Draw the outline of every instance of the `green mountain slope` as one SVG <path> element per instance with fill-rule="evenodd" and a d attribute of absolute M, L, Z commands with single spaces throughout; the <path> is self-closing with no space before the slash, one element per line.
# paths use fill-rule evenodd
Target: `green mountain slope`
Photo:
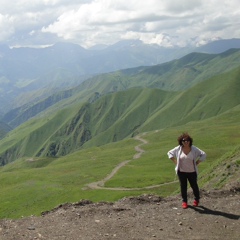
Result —
<path fill-rule="evenodd" d="M 34 104 L 26 104 L 18 108 L 14 109 L 10 111 L 6 114 L 4 116 L 2 119 L 3 121 L 8 122 L 8 124 L 14 128 L 15 127 L 23 123 L 29 119 L 35 116 L 39 113 L 43 111 L 60 101 L 71 96 L 72 96 L 74 90 L 70 89 L 65 91 L 59 92 L 50 96 L 45 99 L 38 102 Z"/>
<path fill-rule="evenodd" d="M 189 89 L 179 94 L 169 102 L 167 106 L 154 114 L 140 129 L 143 131 L 153 129 L 157 127 L 160 128 L 167 125 L 163 125 L 163 121 L 174 126 L 184 124 L 191 121 L 196 121 L 216 116 L 227 111 L 240 104 L 240 78 L 239 80 L 240 72 L 240 68 L 237 68 L 229 72 L 213 77 L 210 79 L 200 83 Z"/>
<path fill-rule="evenodd" d="M 160 90 L 138 89 L 131 89 L 125 92 L 119 92 L 103 96 L 93 103 L 76 104 L 72 107 L 61 110 L 54 114 L 48 116 L 44 115 L 41 119 L 34 119 L 27 122 L 10 132 L 6 138 L 4 138 L 0 144 L 2 165 L 19 157 L 26 156 L 58 156 L 65 155 L 72 151 L 80 148 L 83 144 L 91 139 L 95 136 L 105 134 L 97 145 L 120 140 L 132 134 L 152 113 L 156 108 L 165 104 L 172 95 L 172 93 L 168 93 Z M 138 118 L 135 117 L 137 113 Z"/>
<path fill-rule="evenodd" d="M 4 136 L 11 130 L 13 129 L 7 124 L 2 121 L 0 121 L 0 139 L 4 137 Z"/>
<path fill-rule="evenodd" d="M 85 89 L 89 87 L 96 86 L 95 91 L 103 92 L 103 93 L 111 91 L 125 90 L 132 87 L 140 87 L 157 88 L 169 91 L 175 91 L 184 90 L 191 87 L 200 82 L 233 69 L 240 66 L 240 49 L 232 49 L 220 54 L 214 54 L 192 53 L 185 56 L 185 57 L 162 64 L 149 67 L 145 67 L 125 70 L 97 76 L 87 81 L 83 84 L 81 86 Z"/>
<path fill-rule="evenodd" d="M 30 157 L 35 156 L 41 157 L 46 156 L 56 157 L 68 154 L 79 149 L 94 146 L 99 146 L 108 143 L 118 141 L 145 131 L 155 130 L 188 123 L 188 122 L 206 119 L 216 116 L 229 110 L 240 104 L 240 97 L 238 93 L 240 86 L 239 77 L 240 67 L 225 74 L 219 75 L 200 83 L 193 87 L 182 92 L 167 92 L 159 89 L 133 88 L 125 91 L 117 92 L 101 96 L 91 103 L 75 103 L 71 108 L 67 107 L 55 113 L 44 114 L 42 118 L 30 120 L 12 131 L 5 138 L 0 141 L 0 160 L 3 165 L 20 157 L 26 156 Z"/>
<path fill-rule="evenodd" d="M 64 105 L 70 105 L 74 102 L 83 101 L 87 101 L 91 102 L 103 95 L 114 92 L 126 90 L 133 87 L 150 88 L 156 88 L 169 91 L 176 91 L 188 89 L 200 82 L 240 66 L 240 49 L 232 49 L 220 54 L 212 54 L 192 53 L 178 60 L 150 67 L 141 67 L 130 69 L 99 75 L 87 80 L 73 89 L 57 93 L 49 97 L 34 104 L 28 104 L 13 110 L 4 116 L 3 120 L 5 121 L 13 127 L 15 127 L 49 108 L 56 103 L 65 99 L 62 103 Z"/>
<path fill-rule="evenodd" d="M 217 188 L 239 181 L 240 154 L 239 133 L 240 105 L 226 112 L 215 117 L 204 120 L 189 123 L 179 126 L 167 128 L 145 133 L 140 135 L 144 139 L 149 142 L 141 147 L 145 151 L 139 159 L 132 159 L 136 152 L 133 148 L 142 143 L 131 138 L 99 147 L 94 147 L 72 153 L 60 158 L 38 158 L 34 157 L 30 158 L 23 158 L 5 166 L 0 168 L 1 203 L 0 214 L 0 218 L 18 218 L 22 216 L 39 215 L 44 211 L 52 209 L 60 204 L 71 202 L 77 202 L 82 199 L 88 199 L 94 201 L 113 201 L 128 196 L 135 196 L 143 194 L 156 194 L 162 197 L 178 193 L 179 189 L 179 185 L 175 177 L 174 165 L 167 157 L 166 152 L 177 144 L 177 136 L 184 131 L 188 131 L 194 139 L 194 144 L 207 152 L 207 160 L 199 166 L 199 183 L 201 188 L 206 187 Z M 133 160 L 121 168 L 104 186 L 113 188 L 126 187 L 129 191 L 105 189 L 90 189 L 86 188 L 87 184 L 104 179 L 119 164 L 127 160 Z M 156 186 L 152 188 L 146 189 L 150 186 Z"/>
<path fill-rule="evenodd" d="M 30 120 L 27 122 L 21 125 L 17 128 L 8 133 L 2 140 L 0 144 L 1 153 L 0 160 L 2 165 L 14 160 L 22 156 L 33 156 L 37 154 L 35 153 L 40 151 L 42 144 L 49 142 L 49 137 L 53 134 L 66 122 L 74 116 L 74 109 L 65 109 L 53 114 L 51 114 L 46 117 L 35 119 Z"/>

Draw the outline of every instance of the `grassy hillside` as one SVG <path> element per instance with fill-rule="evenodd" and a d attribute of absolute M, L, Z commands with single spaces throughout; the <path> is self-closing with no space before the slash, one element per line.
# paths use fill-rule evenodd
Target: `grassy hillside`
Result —
<path fill-rule="evenodd" d="M 8 124 L 14 128 L 18 126 L 34 116 L 50 107 L 56 103 L 66 98 L 68 98 L 73 95 L 74 90 L 70 89 L 65 91 L 59 92 L 52 95 L 43 100 L 36 102 L 38 103 L 33 104 L 32 102 L 24 105 L 18 108 L 16 108 L 10 111 L 6 114 L 4 116 L 2 119 L 4 122 L 8 122 Z"/>
<path fill-rule="evenodd" d="M 65 202 L 74 202 L 83 199 L 89 199 L 93 201 L 113 201 L 126 196 L 150 193 L 166 196 L 177 193 L 179 189 L 172 162 L 167 159 L 166 152 L 177 145 L 177 138 L 182 132 L 187 131 L 191 134 L 194 140 L 193 144 L 207 152 L 207 161 L 200 165 L 199 183 L 201 187 L 210 188 L 218 188 L 233 182 L 239 182 L 240 152 L 239 134 L 240 104 L 240 82 L 239 51 L 232 50 L 219 55 L 191 54 L 182 59 L 171 62 L 167 65 L 161 65 L 150 68 L 131 69 L 102 75 L 85 82 L 77 88 L 64 100 L 58 101 L 57 97 L 50 99 L 56 104 L 50 104 L 45 111 L 46 101 L 36 106 L 41 110 L 31 109 L 37 115 L 6 134 L 0 141 L 0 177 L 1 199 L 0 218 L 15 218 L 40 213 Z M 125 163 L 114 176 L 106 182 L 103 189 L 91 189 L 88 184 L 103 180 L 121 163 Z M 135 147 L 140 144 L 145 151 L 138 160 L 133 158 L 136 153 Z M 147 141 L 146 145 L 134 138 L 137 134 Z M 33 116 L 31 111 L 26 109 L 26 113 Z M 158 88 L 173 89 L 168 91 Z"/>
<path fill-rule="evenodd" d="M 191 53 L 182 58 L 158 65 L 146 67 L 124 70 L 102 75 L 99 75 L 85 82 L 80 86 L 84 89 L 91 87 L 95 87 L 95 91 L 104 92 L 124 90 L 133 87 L 138 87 L 157 88 L 169 91 L 177 91 L 189 88 L 202 81 L 231 70 L 240 66 L 240 49 L 232 49 L 220 54 Z"/>
<path fill-rule="evenodd" d="M 76 103 L 70 107 L 66 107 L 59 111 L 43 115 L 43 117 L 30 120 L 12 131 L 5 138 L 0 141 L 0 160 L 3 165 L 16 159 L 22 157 L 42 157 L 46 156 L 55 157 L 66 155 L 81 148 L 104 145 L 111 142 L 115 142 L 142 132 L 147 131 L 185 124 L 189 122 L 202 120 L 214 117 L 231 109 L 240 104 L 240 97 L 239 93 L 240 83 L 239 81 L 240 67 L 225 74 L 218 75 L 198 84 L 191 88 L 181 92 L 168 92 L 157 89 L 152 89 L 130 88 L 129 90 L 116 92 L 98 97 L 91 103 Z"/>
<path fill-rule="evenodd" d="M 196 84 L 212 77 L 234 69 L 240 66 L 240 49 L 232 49 L 220 54 L 214 54 L 192 53 L 187 55 L 183 58 L 159 65 L 148 67 L 142 67 L 127 69 L 110 73 L 99 75 L 87 80 L 78 86 L 72 89 L 57 93 L 51 96 L 34 103 L 26 104 L 11 111 L 4 116 L 3 120 L 12 126 L 15 127 L 40 113 L 45 111 L 58 102 L 61 101 L 62 106 L 70 105 L 76 102 L 93 102 L 101 96 L 111 93 L 125 90 L 136 87 L 145 88 L 155 88 L 170 91 L 181 91 L 192 87 Z M 55 110 L 58 110 L 57 106 Z"/>
<path fill-rule="evenodd" d="M 8 132 L 12 129 L 10 126 L 2 121 L 0 121 L 0 139 L 4 137 L 7 133 Z"/>
<path fill-rule="evenodd" d="M 0 142 L 1 160 L 3 165 L 6 163 L 23 156 L 58 156 L 65 155 L 75 150 L 80 148 L 83 144 L 93 138 L 92 145 L 102 145 L 114 141 L 120 140 L 132 134 L 159 106 L 164 106 L 173 94 L 159 90 L 147 89 L 131 89 L 125 92 L 119 92 L 103 96 L 93 103 L 79 103 L 67 108 L 61 110 L 57 113 L 46 115 L 38 119 L 33 119 L 23 124 L 11 132 Z M 93 139 L 95 136 L 100 136 L 99 140 Z"/>
<path fill-rule="evenodd" d="M 166 122 L 170 125 L 175 126 L 184 124 L 188 122 L 201 120 L 216 116 L 227 111 L 240 104 L 240 97 L 239 93 L 240 89 L 240 83 L 239 79 L 240 73 L 240 67 L 226 73 L 212 77 L 212 78 L 202 82 L 187 90 L 175 96 L 173 95 L 171 101 L 162 109 L 158 111 L 154 114 L 140 127 L 140 131 L 143 131 L 153 129 L 157 127 L 160 128 L 167 125 L 163 123 Z"/>
<path fill-rule="evenodd" d="M 38 158 L 34 157 L 30 158 L 23 158 L 5 166 L 0 168 L 1 205 L 0 212 L 0 218 L 15 218 L 35 214 L 39 215 L 43 211 L 49 210 L 62 203 L 69 202 L 75 202 L 81 199 L 88 199 L 94 201 L 113 201 L 123 197 L 149 193 L 157 194 L 161 196 L 165 196 L 178 193 L 179 189 L 178 183 L 172 181 L 176 180 L 173 163 L 167 157 L 166 152 L 177 145 L 177 137 L 184 131 L 188 131 L 194 139 L 194 144 L 207 152 L 207 160 L 199 166 L 200 170 L 199 181 L 201 188 L 205 186 L 210 186 L 215 188 L 222 187 L 223 185 L 232 181 L 239 181 L 240 156 L 239 133 L 240 106 L 237 106 L 231 110 L 214 118 L 188 123 L 180 126 L 162 129 L 141 134 L 141 137 L 149 142 L 141 146 L 146 152 L 138 159 L 132 160 L 135 153 L 134 147 L 142 143 L 131 138 L 114 143 L 107 144 L 100 147 L 94 147 L 86 149 L 58 158 Z M 95 190 L 86 188 L 87 184 L 101 180 L 107 176 L 117 165 L 127 160 L 131 160 L 128 164 L 121 168 L 110 180 L 106 182 L 105 186 L 114 188 L 125 187 L 129 189 L 128 191 L 120 190 L 101 189 Z M 159 185 L 151 189 L 145 187 Z M 137 190 L 131 190 L 131 188 L 140 188 Z M 169 183 L 167 186 L 162 183 Z"/>
<path fill-rule="evenodd" d="M 39 119 L 33 119 L 21 125 L 17 128 L 8 133 L 0 142 L 0 147 L 1 153 L 0 160 L 3 165 L 14 160 L 19 158 L 23 156 L 35 156 L 37 152 L 41 151 L 41 146 L 51 141 L 49 139 L 53 133 L 54 134 L 57 130 L 74 116 L 74 108 L 69 109 L 64 109 L 47 117 L 37 118 Z"/>

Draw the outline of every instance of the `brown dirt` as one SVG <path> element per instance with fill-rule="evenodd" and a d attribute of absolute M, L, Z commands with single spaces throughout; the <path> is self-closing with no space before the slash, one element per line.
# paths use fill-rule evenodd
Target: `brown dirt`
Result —
<path fill-rule="evenodd" d="M 50 211 L 44 213 L 39 217 L 34 216 L 15 220 L 0 220 L 0 240 L 28 240 L 32 239 L 63 240 L 77 240 L 81 239 L 86 240 L 126 240 L 130 239 L 139 240 L 164 239 L 210 239 L 223 240 L 239 239 L 240 233 L 240 188 L 236 187 L 223 191 L 201 191 L 202 197 L 200 207 L 190 207 L 182 210 L 179 196 L 164 198 L 153 195 L 144 195 L 137 197 L 131 197 L 125 198 L 113 203 L 95 203 L 85 200 L 73 204 L 68 203 L 61 205 Z"/>

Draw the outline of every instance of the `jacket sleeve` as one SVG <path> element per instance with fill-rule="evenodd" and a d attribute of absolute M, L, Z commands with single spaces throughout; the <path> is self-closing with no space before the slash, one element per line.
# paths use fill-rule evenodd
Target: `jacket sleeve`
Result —
<path fill-rule="evenodd" d="M 169 159 L 173 158 L 171 157 L 177 158 L 177 148 L 176 147 L 174 148 L 169 151 L 168 152 L 167 154 Z"/>
<path fill-rule="evenodd" d="M 197 154 L 196 159 L 197 159 L 201 161 L 204 161 L 206 158 L 206 153 L 200 149 L 196 147 L 195 146 L 196 152 L 196 156 Z"/>

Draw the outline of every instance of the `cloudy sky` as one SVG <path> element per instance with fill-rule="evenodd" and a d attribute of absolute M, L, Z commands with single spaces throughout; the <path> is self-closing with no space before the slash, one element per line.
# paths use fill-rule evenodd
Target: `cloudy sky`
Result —
<path fill-rule="evenodd" d="M 17 0 L 13 1 L 9 0 L 0 0 L 0 44 L 6 44 L 10 46 L 41 46 L 50 45 L 62 41 L 75 43 L 87 48 L 99 44 L 113 44 L 118 41 L 126 39 L 139 39 L 146 43 L 156 43 L 163 46 L 168 46 L 192 44 L 200 45 L 210 40 L 219 39 L 240 38 L 240 13 L 239 0 L 149 0 L 145 1 L 137 0 Z"/>

